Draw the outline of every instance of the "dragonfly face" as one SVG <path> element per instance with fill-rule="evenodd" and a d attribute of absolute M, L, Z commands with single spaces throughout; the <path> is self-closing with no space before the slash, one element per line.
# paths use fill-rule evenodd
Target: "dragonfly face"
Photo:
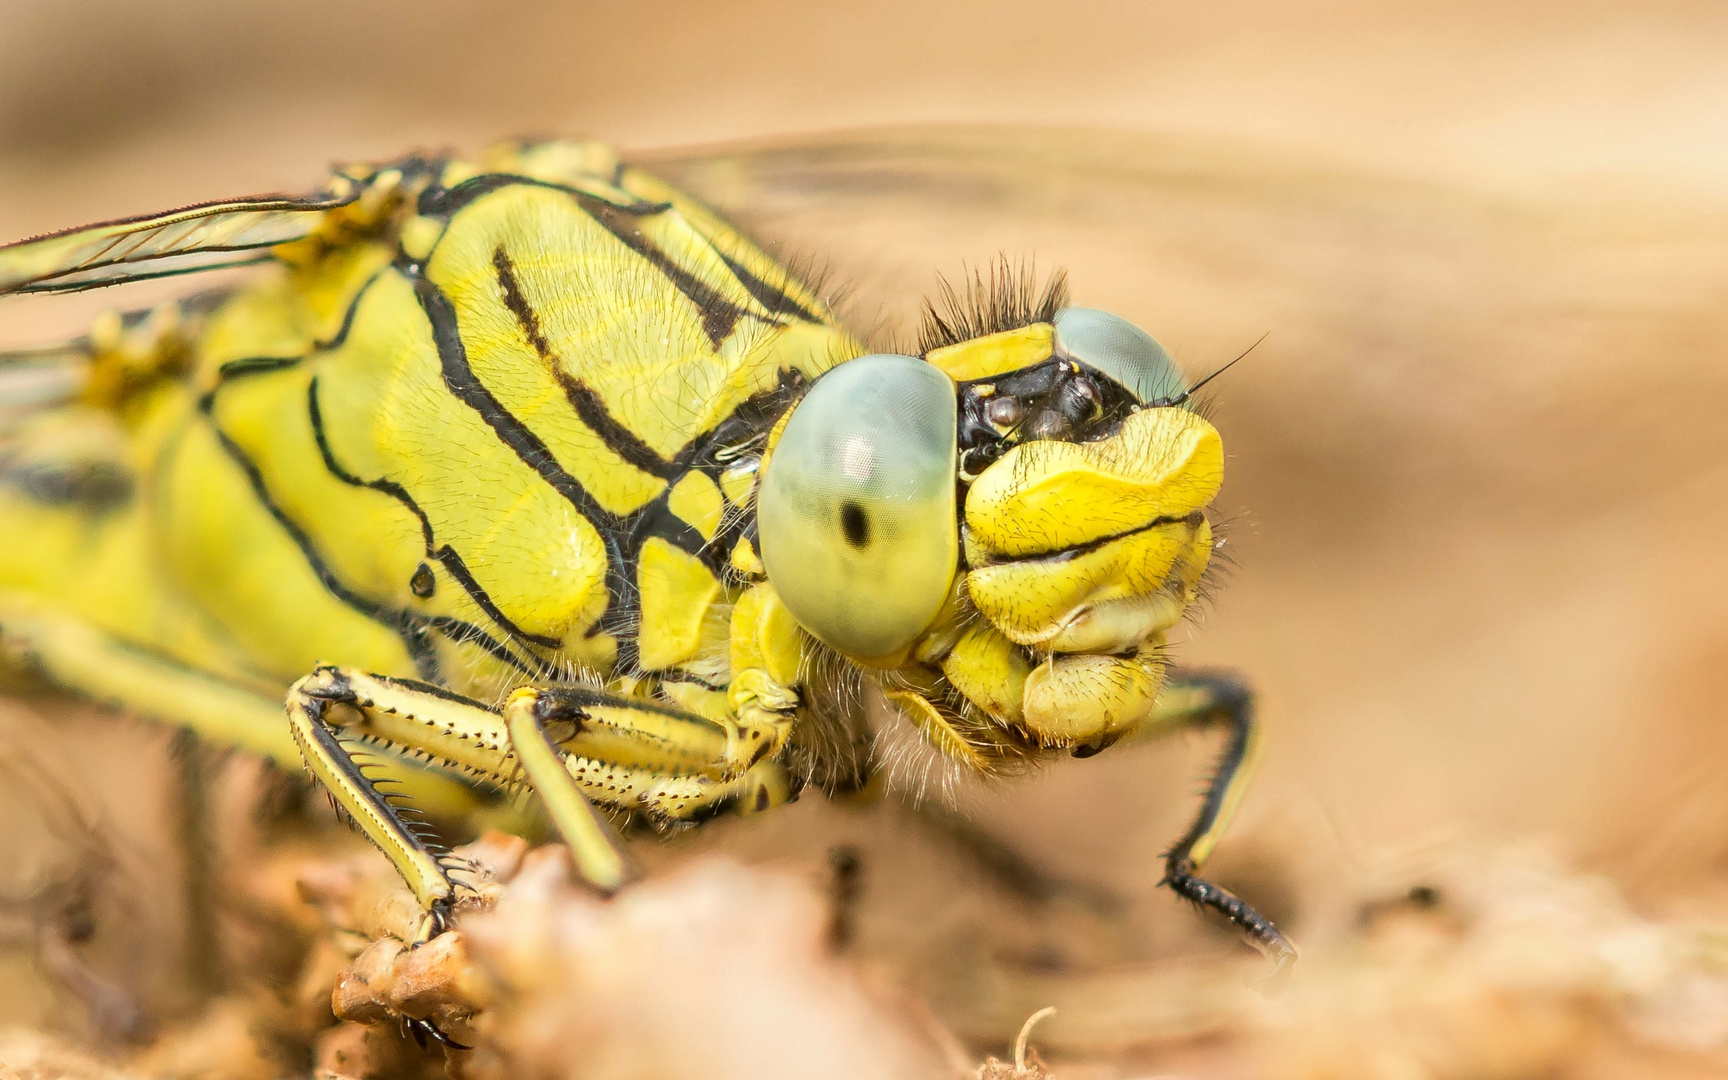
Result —
<path fill-rule="evenodd" d="M 933 348 L 925 358 L 876 354 L 842 364 L 819 380 L 783 423 L 764 468 L 757 513 L 764 565 L 788 608 L 816 638 L 869 666 L 888 669 L 922 666 L 941 673 L 942 684 L 914 694 L 936 712 L 970 706 L 1040 747 L 1101 747 L 1149 716 L 1164 677 L 1164 634 L 1192 604 L 1213 543 L 1204 511 L 1222 481 L 1222 449 L 1217 430 L 1187 407 L 1180 374 L 1162 348 L 1140 329 L 1106 312 L 1070 307 L 1025 326 Z"/>

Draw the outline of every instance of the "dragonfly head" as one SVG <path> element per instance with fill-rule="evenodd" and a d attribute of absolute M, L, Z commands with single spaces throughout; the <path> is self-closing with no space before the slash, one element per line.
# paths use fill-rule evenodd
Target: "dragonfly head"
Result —
<path fill-rule="evenodd" d="M 1019 740 L 1041 747 L 1101 748 L 1148 717 L 1164 677 L 1164 636 L 1193 603 L 1213 545 L 1205 510 L 1222 484 L 1223 451 L 1217 430 L 1190 408 L 1180 372 L 1157 342 L 1129 322 L 1100 311 L 1070 306 L 1039 322 L 929 350 L 923 358 L 878 354 L 843 363 L 819 379 L 772 439 L 756 507 L 763 562 L 787 608 L 813 636 L 868 667 L 928 672 L 920 698 L 933 714 L 981 714 Z"/>

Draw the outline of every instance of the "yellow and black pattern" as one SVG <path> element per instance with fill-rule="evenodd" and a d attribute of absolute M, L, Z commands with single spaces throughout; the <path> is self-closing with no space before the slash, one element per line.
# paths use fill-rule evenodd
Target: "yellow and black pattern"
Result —
<path fill-rule="evenodd" d="M 268 265 L 244 286 L 105 321 L 62 349 L 0 360 L 0 633 L 8 650 L 62 685 L 306 767 L 402 873 L 439 927 L 457 888 L 411 812 L 357 762 L 356 745 L 539 797 L 595 887 L 617 888 L 629 871 L 599 806 L 670 824 L 773 808 L 811 780 L 827 790 L 863 787 L 878 762 L 857 691 L 870 679 L 944 762 L 989 775 L 1190 725 L 1224 725 L 1231 740 L 1196 824 L 1166 858 L 1169 886 L 1228 917 L 1282 962 L 1289 943 L 1250 907 L 1197 875 L 1242 795 L 1257 745 L 1249 697 L 1229 679 L 1168 679 L 1165 634 L 1194 603 L 1214 543 L 1205 512 L 1223 477 L 1219 433 L 1187 407 L 1176 367 L 1143 330 L 1015 280 L 977 304 L 933 314 L 921 357 L 865 353 L 813 293 L 712 212 L 589 142 L 506 145 L 474 161 L 424 156 L 340 170 L 320 195 L 217 202 L 0 247 L 0 294 L 78 289 L 252 261 Z M 79 375 L 40 408 L 10 393 L 6 373 L 57 364 Z M 400 774 L 414 806 L 460 805 L 449 780 Z"/>
<path fill-rule="evenodd" d="M 261 665 L 282 678 L 308 669 L 309 652 L 292 648 L 298 636 L 328 639 L 335 624 L 369 652 L 370 667 L 463 687 L 564 674 L 649 671 L 723 691 L 725 682 L 678 669 L 700 646 L 700 625 L 670 634 L 653 621 L 644 650 L 642 602 L 664 595 L 686 599 L 702 574 L 719 600 L 733 546 L 749 532 L 749 518 L 723 494 L 723 479 L 824 364 L 843 359 L 850 346 L 811 298 L 739 240 L 704 235 L 668 201 L 651 202 L 591 178 L 581 187 L 512 174 L 478 174 L 446 189 L 435 181 L 450 163 L 409 161 L 390 169 L 417 191 L 410 233 L 436 236 L 420 255 L 379 241 L 298 270 L 343 279 L 326 287 L 348 294 L 332 333 L 291 352 L 254 349 L 273 334 L 245 296 L 214 314 L 198 360 L 209 384 L 158 465 L 157 506 L 169 555 L 194 593 L 243 640 L 267 623 L 253 648 Z M 298 552 L 301 568 L 271 562 L 272 573 L 314 581 L 346 614 L 307 600 L 302 588 L 276 588 L 264 605 L 237 586 L 261 566 L 232 556 L 236 538 L 274 529 Z M 778 360 L 777 338 L 825 339 L 829 352 Z M 247 499 L 210 498 L 211 478 L 227 471 Z M 357 521 L 369 542 L 353 542 Z"/>

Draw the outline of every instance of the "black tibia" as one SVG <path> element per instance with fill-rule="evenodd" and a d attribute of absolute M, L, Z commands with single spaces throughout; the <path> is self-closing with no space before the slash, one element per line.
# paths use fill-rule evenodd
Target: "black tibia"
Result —
<path fill-rule="evenodd" d="M 177 824 L 184 862 L 185 896 L 184 913 L 188 929 L 185 958 L 189 986 L 201 1002 L 220 990 L 221 964 L 217 932 L 218 882 L 214 862 L 217 857 L 208 788 L 213 778 L 201 743 L 192 732 L 183 729 L 174 735 L 172 754 L 178 769 L 179 820 Z"/>
<path fill-rule="evenodd" d="M 399 1018 L 404 1032 L 410 1036 L 421 1050 L 427 1050 L 429 1041 L 437 1043 L 450 1049 L 465 1051 L 473 1047 L 456 1041 L 444 1032 L 431 1020 L 404 1016 Z"/>
<path fill-rule="evenodd" d="M 1242 682 L 1229 675 L 1194 675 L 1171 681 L 1166 691 L 1199 691 L 1198 699 L 1185 721 L 1189 724 L 1224 723 L 1229 738 L 1206 791 L 1199 813 L 1185 835 L 1165 854 L 1166 868 L 1162 883 L 1198 906 L 1214 909 L 1243 931 L 1247 940 L 1282 968 L 1295 959 L 1296 949 L 1275 925 L 1242 899 L 1195 873 L 1225 822 L 1223 818 L 1234 787 L 1248 779 L 1243 772 L 1255 733 L 1252 694 Z M 1197 857 L 1194 850 L 1203 844 L 1204 852 Z"/>
<path fill-rule="evenodd" d="M 1122 897 L 1104 886 L 1062 876 L 1043 867 L 1014 846 L 991 833 L 960 813 L 933 800 L 926 800 L 912 809 L 915 819 L 969 858 L 977 869 L 989 877 L 995 885 L 1024 903 L 1032 905 L 1072 903 L 1101 917 L 1110 918 L 1119 915 L 1125 905 Z"/>
<path fill-rule="evenodd" d="M 856 933 L 857 908 L 862 890 L 862 864 L 859 849 L 850 845 L 842 845 L 829 850 L 829 861 L 832 877 L 830 885 L 832 909 L 827 940 L 832 951 L 843 952 L 853 943 Z"/>

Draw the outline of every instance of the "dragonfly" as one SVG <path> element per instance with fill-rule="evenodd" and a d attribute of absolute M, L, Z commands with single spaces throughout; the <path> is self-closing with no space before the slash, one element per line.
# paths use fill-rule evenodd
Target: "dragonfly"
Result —
<path fill-rule="evenodd" d="M 1197 388 L 1146 330 L 1005 263 L 946 288 L 927 306 L 915 348 L 873 352 L 820 291 L 686 189 L 589 141 L 507 142 L 471 159 L 437 153 L 338 168 L 318 192 L 225 200 L 70 230 L 0 247 L 0 295 L 63 293 L 242 267 L 244 277 L 128 314 L 105 316 L 76 340 L 0 358 L 0 535 L 0 628 L 7 658 L 62 688 L 309 773 L 394 865 L 425 911 L 423 937 L 448 929 L 461 886 L 422 812 L 452 800 L 451 782 L 533 795 L 569 846 L 579 876 L 605 894 L 631 879 L 620 823 L 672 829 L 872 787 L 889 733 L 909 730 L 945 770 L 998 778 L 1176 731 L 1222 727 L 1225 745 L 1191 825 L 1165 855 L 1163 885 L 1224 917 L 1282 967 L 1296 952 L 1272 921 L 1201 873 L 1247 789 L 1260 746 L 1251 693 L 1240 677 L 1172 669 L 1168 635 L 1199 601 L 1217 541 L 1208 511 L 1224 478 L 1222 438 L 1193 405 Z M 666 159 L 662 173 L 721 194 L 744 175 L 702 159 Z"/>

